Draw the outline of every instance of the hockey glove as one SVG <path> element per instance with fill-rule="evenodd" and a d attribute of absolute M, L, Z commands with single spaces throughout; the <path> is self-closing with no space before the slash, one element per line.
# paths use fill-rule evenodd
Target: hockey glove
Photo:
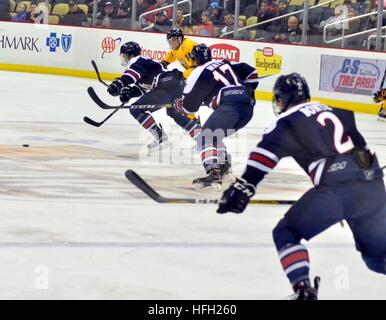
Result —
<path fill-rule="evenodd" d="M 131 86 L 133 87 L 123 87 L 120 92 L 120 99 L 122 103 L 126 103 L 132 98 L 138 97 L 142 95 L 142 94 L 141 90 L 137 87 L 135 86 Z"/>
<path fill-rule="evenodd" d="M 162 64 L 164 68 L 168 68 L 167 67 L 169 64 L 170 63 L 164 60 L 163 59 L 160 63 Z"/>
<path fill-rule="evenodd" d="M 243 212 L 248 204 L 250 199 L 254 196 L 255 192 L 255 187 L 251 184 L 250 184 L 245 180 L 241 178 L 237 178 L 224 193 L 220 201 L 219 206 L 217 213 L 224 214 L 222 213 L 233 212 L 238 214 Z"/>
<path fill-rule="evenodd" d="M 177 69 L 174 69 L 170 72 L 172 72 L 176 79 L 181 81 L 185 81 L 183 74 L 183 72 L 182 72 Z"/>
<path fill-rule="evenodd" d="M 373 94 L 373 101 L 376 103 L 382 102 L 382 101 L 386 100 L 386 89 L 384 88 L 374 93 Z"/>
<path fill-rule="evenodd" d="M 124 86 L 124 85 L 123 81 L 119 78 L 117 78 L 108 86 L 107 90 L 109 94 L 113 96 L 117 96 L 120 95 L 121 90 Z"/>

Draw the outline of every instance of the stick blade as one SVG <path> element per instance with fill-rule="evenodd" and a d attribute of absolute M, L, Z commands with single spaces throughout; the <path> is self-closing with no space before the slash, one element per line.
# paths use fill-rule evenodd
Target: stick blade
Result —
<path fill-rule="evenodd" d="M 148 184 L 133 170 L 129 169 L 125 173 L 126 178 L 138 188 L 142 191 L 153 200 L 159 203 L 163 203 L 164 202 L 162 197 Z"/>
<path fill-rule="evenodd" d="M 99 123 L 91 119 L 86 116 L 84 118 L 83 116 L 83 121 L 91 125 L 96 127 L 100 127 L 102 124 L 103 123 Z"/>
<path fill-rule="evenodd" d="M 104 109 L 115 109 L 119 107 L 121 106 L 112 106 L 108 105 L 103 101 L 102 101 L 96 93 L 94 89 L 92 87 L 88 87 L 87 90 L 87 92 L 92 100 L 101 108 Z"/>

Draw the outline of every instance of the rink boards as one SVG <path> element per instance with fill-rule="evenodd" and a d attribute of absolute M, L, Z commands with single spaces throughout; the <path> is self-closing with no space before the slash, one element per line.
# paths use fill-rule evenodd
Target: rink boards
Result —
<path fill-rule="evenodd" d="M 378 108 L 371 100 L 371 93 L 379 87 L 386 65 L 386 53 L 380 52 L 358 51 L 296 45 L 275 44 L 252 41 L 241 41 L 217 38 L 191 37 L 198 43 L 204 42 L 210 45 L 214 59 L 227 59 L 234 62 L 246 62 L 256 67 L 260 78 L 260 85 L 255 97 L 261 100 L 271 100 L 272 87 L 278 75 L 296 72 L 303 74 L 308 82 L 314 99 L 333 106 L 368 113 L 376 113 Z M 164 34 L 95 28 L 0 22 L 0 69 L 5 70 L 56 74 L 96 78 L 90 62 L 96 60 L 104 79 L 111 79 L 122 72 L 119 55 L 120 45 L 128 41 L 136 41 L 141 45 L 143 55 L 158 61 L 162 60 L 169 48 Z"/>

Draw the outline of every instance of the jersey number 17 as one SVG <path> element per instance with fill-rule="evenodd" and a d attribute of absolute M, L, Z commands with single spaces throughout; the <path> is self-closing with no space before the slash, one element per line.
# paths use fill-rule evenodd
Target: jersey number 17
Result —
<path fill-rule="evenodd" d="M 239 82 L 237 77 L 229 64 L 224 64 L 214 71 L 213 72 L 214 79 L 221 82 L 226 86 L 237 85 L 241 85 Z M 229 82 L 232 81 L 233 83 Z"/>

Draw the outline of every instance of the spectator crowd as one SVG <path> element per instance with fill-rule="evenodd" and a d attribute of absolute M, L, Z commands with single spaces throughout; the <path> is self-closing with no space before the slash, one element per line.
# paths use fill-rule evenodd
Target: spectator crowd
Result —
<path fill-rule="evenodd" d="M 239 20 L 235 22 L 239 28 L 249 28 L 239 30 L 235 37 L 242 40 L 258 40 L 270 42 L 290 43 L 297 44 L 301 43 L 303 30 L 306 29 L 310 44 L 322 44 L 321 37 L 325 27 L 329 37 L 339 37 L 344 29 L 346 35 L 375 28 L 377 21 L 377 14 L 359 19 L 347 21 L 347 19 L 368 13 L 377 11 L 378 0 L 340 0 L 309 10 L 309 16 L 308 25 L 304 26 L 302 22 L 303 13 L 298 11 L 302 9 L 302 2 L 298 0 L 259 0 L 241 0 Z M 136 0 L 136 7 L 135 22 L 132 21 L 132 0 L 97 0 L 97 12 L 94 16 L 94 0 L 49 0 L 49 7 L 45 6 L 45 1 L 0 0 L 0 20 L 7 21 L 39 23 L 53 23 L 77 26 L 89 26 L 93 25 L 103 28 L 128 29 L 134 28 L 146 31 L 166 33 L 172 26 L 173 11 L 172 0 Z M 192 0 L 192 8 L 191 13 L 188 1 L 179 4 L 176 13 L 176 26 L 186 34 L 202 36 L 234 38 L 233 30 L 235 25 L 234 8 L 235 0 Z M 366 46 L 368 34 L 364 37 L 356 37 L 349 41 L 348 45 L 354 47 Z M 309 0 L 312 6 L 324 0 Z M 386 26 L 386 14 L 383 19 Z M 96 16 L 96 22 L 92 20 Z"/>

